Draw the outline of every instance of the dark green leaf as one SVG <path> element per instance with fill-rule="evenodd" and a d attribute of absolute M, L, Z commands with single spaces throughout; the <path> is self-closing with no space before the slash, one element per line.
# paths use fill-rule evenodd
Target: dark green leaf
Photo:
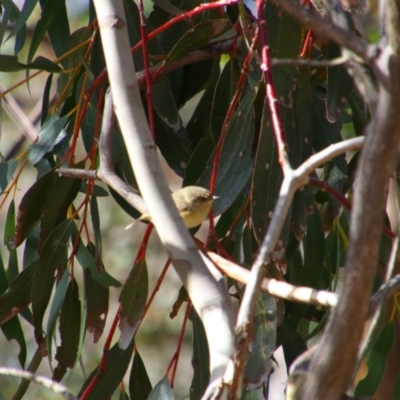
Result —
<path fill-rule="evenodd" d="M 69 270 L 65 269 L 63 274 L 60 280 L 58 281 L 53 300 L 51 304 L 49 315 L 47 321 L 46 342 L 49 362 L 53 361 L 52 360 L 52 345 L 54 338 L 54 332 L 57 320 L 59 316 L 60 311 L 63 305 L 68 286 L 69 278 Z"/>
<path fill-rule="evenodd" d="M 36 58 L 33 62 L 25 64 L 19 62 L 17 56 L 5 55 L 0 55 L 0 71 L 5 72 L 13 72 L 32 69 L 43 70 L 49 72 L 58 73 L 62 71 L 60 67 L 44 57 L 40 56 Z"/>
<path fill-rule="evenodd" d="M 81 319 L 81 307 L 79 299 L 79 293 L 78 286 L 75 279 L 71 279 L 69 284 L 61 311 L 59 328 L 60 334 L 61 345 L 57 347 L 57 351 L 55 358 L 58 362 L 57 366 L 54 370 L 54 379 L 59 382 L 65 374 L 68 368 L 73 368 L 77 358 L 79 339 L 79 335 Z"/>
<path fill-rule="evenodd" d="M 63 130 L 68 120 L 67 116 L 60 118 L 56 114 L 52 114 L 46 121 L 44 126 L 42 130 L 39 135 L 39 141 L 34 144 L 29 148 L 28 153 L 28 158 L 31 163 L 34 164 L 38 163 L 46 153 L 51 152 L 56 144 L 58 144 L 66 135 L 65 131 Z"/>
<path fill-rule="evenodd" d="M 284 59 L 291 58 L 297 58 L 299 54 L 303 36 L 302 32 L 302 28 L 294 19 L 270 2 L 267 2 L 264 13 L 268 27 L 269 45 L 271 52 L 271 57 Z M 273 66 L 272 71 L 275 86 L 280 103 L 290 107 L 292 103 L 291 93 L 295 85 L 297 67 L 294 65 L 285 65 L 283 66 Z"/>
<path fill-rule="evenodd" d="M 260 293 L 257 299 L 253 332 L 253 338 L 251 348 L 248 354 L 244 372 L 244 383 L 247 389 L 251 390 L 261 386 L 266 381 L 272 366 L 271 356 L 275 350 L 276 340 L 276 299 L 273 297 L 264 293 Z"/>
<path fill-rule="evenodd" d="M 169 165 L 178 175 L 183 176 L 187 164 L 192 153 L 187 136 L 186 130 L 183 126 L 178 110 L 176 106 L 174 97 L 171 91 L 168 79 L 164 79 L 153 86 L 152 94 L 154 106 L 158 114 L 155 119 L 156 125 L 156 143 L 164 157 Z"/>
<path fill-rule="evenodd" d="M 49 302 L 55 280 L 55 274 L 57 270 L 62 270 L 67 261 L 67 251 L 73 223 L 71 220 L 65 220 L 50 232 L 43 246 L 39 259 L 32 285 L 32 304 L 33 318 L 35 330 L 35 338 L 42 351 L 42 355 L 45 352 L 43 339 L 42 324 L 45 311 Z"/>
<path fill-rule="evenodd" d="M 129 344 L 134 336 L 142 319 L 147 300 L 148 292 L 148 274 L 146 262 L 140 259 L 134 266 L 130 273 L 128 278 L 123 287 L 118 301 L 121 303 L 120 314 L 120 322 L 119 326 L 121 333 L 121 335 L 118 343 L 122 349 L 126 348 Z"/>
<path fill-rule="evenodd" d="M 31 301 L 31 290 L 33 279 L 38 262 L 34 262 L 21 271 L 17 277 L 11 282 L 8 288 L 0 297 L 0 324 L 8 320 L 19 313 L 23 309 L 27 307 Z"/>
<path fill-rule="evenodd" d="M 192 320 L 193 328 L 193 350 L 191 363 L 194 371 L 190 389 L 190 400 L 200 400 L 202 397 L 209 383 L 210 376 L 209 367 L 209 352 L 207 339 L 203 324 L 192 306 L 190 313 L 190 319 Z"/>
<path fill-rule="evenodd" d="M 5 162 L 0 165 L 0 193 L 5 191 L 9 183 L 12 179 L 18 165 L 18 161 L 16 159 L 12 159 L 6 162 Z"/>
<path fill-rule="evenodd" d="M 87 311 L 86 324 L 87 330 L 93 334 L 93 339 L 94 343 L 97 343 L 104 330 L 105 325 L 108 312 L 109 294 L 109 289 L 98 283 L 92 276 L 90 269 L 86 268 L 84 271 L 84 278 L 85 296 L 87 304 Z M 104 267 L 102 264 L 102 273 L 104 273 Z M 89 245 L 89 252 L 93 246 Z"/>
<path fill-rule="evenodd" d="M 19 361 L 22 368 L 24 369 L 26 360 L 27 348 L 25 340 L 23 331 L 19 320 L 17 316 L 16 316 L 1 325 L 1 329 L 8 341 L 15 339 L 19 345 L 20 349 L 18 356 Z"/>
<path fill-rule="evenodd" d="M 315 213 L 307 218 L 307 233 L 304 240 L 304 265 L 297 284 L 301 286 L 306 286 L 316 288 L 320 278 L 323 268 L 325 242 L 324 233 L 322 229 L 322 221 L 319 212 L 313 212 Z M 289 321 L 293 326 L 297 326 L 308 306 L 305 304 L 295 303 L 292 308 Z"/>
<path fill-rule="evenodd" d="M 34 9 L 38 1 L 39 0 L 26 0 L 19 15 L 13 28 L 11 32 L 8 36 L 6 40 L 8 40 L 21 30 L 21 29 L 26 28 L 26 22 L 29 17 Z"/>
<path fill-rule="evenodd" d="M 42 11 L 40 20 L 36 24 L 32 39 L 28 53 L 28 61 L 29 63 L 32 59 L 42 41 L 45 34 L 59 13 L 65 5 L 65 0 L 47 1 L 43 7 L 44 0 L 41 0 L 40 3 L 42 7 Z"/>
<path fill-rule="evenodd" d="M 220 59 L 216 58 L 213 63 L 213 67 L 208 84 L 191 118 L 186 127 L 187 132 L 191 143 L 192 149 L 196 149 L 199 142 L 204 138 L 210 137 L 210 118 L 213 105 L 213 99 L 216 85 L 220 76 Z"/>
<path fill-rule="evenodd" d="M 261 131 L 257 148 L 255 163 L 255 170 L 252 177 L 251 210 L 252 227 L 256 238 L 261 243 L 268 229 L 271 218 L 271 214 L 274 210 L 279 196 L 280 187 L 283 180 L 283 174 L 278 159 L 278 153 L 271 123 L 268 104 L 265 102 L 261 126 Z"/>
<path fill-rule="evenodd" d="M 176 43 L 175 45 L 169 53 L 166 62 L 169 63 L 178 60 L 191 52 L 205 47 L 213 37 L 219 35 L 226 27 L 228 20 L 218 19 L 216 20 L 209 20 L 201 23 L 195 26 L 184 34 Z"/>
<path fill-rule="evenodd" d="M 255 96 L 255 91 L 251 90 L 247 94 L 232 117 L 224 143 L 219 164 L 215 194 L 220 197 L 214 203 L 214 208 L 215 216 L 223 213 L 234 201 L 246 184 L 251 173 L 252 165 L 251 153 L 254 131 L 254 120 L 253 103 Z M 215 151 L 208 161 L 205 171 L 197 183 L 199 186 L 208 187 L 211 177 Z"/>
<path fill-rule="evenodd" d="M 212 106 L 210 123 L 212 135 L 215 141 L 217 141 L 221 133 L 222 127 L 231 101 L 237 89 L 237 84 L 240 74 L 240 65 L 234 60 L 230 60 L 225 66 L 218 80 L 215 90 L 212 102 Z"/>
<path fill-rule="evenodd" d="M 14 200 L 11 200 L 7 213 L 4 230 L 4 243 L 7 247 L 9 251 L 9 258 L 8 262 L 7 275 L 8 281 L 10 281 L 16 277 L 19 272 L 17 251 L 12 245 L 12 238 L 15 231 L 15 209 Z"/>
<path fill-rule="evenodd" d="M 107 288 L 111 286 L 117 287 L 121 286 L 120 282 L 115 279 L 104 270 L 104 266 L 99 270 L 96 269 L 96 264 L 94 256 L 91 253 L 84 245 L 81 239 L 79 239 L 78 246 L 75 255 L 79 263 L 85 271 L 87 268 L 90 272 L 92 278 L 103 287 Z M 75 226 L 72 236 L 75 243 L 77 234 L 77 230 Z"/>
<path fill-rule="evenodd" d="M 147 373 L 145 366 L 141 357 L 138 351 L 136 349 L 135 353 L 129 380 L 129 390 L 132 400 L 147 400 L 149 395 L 152 390 L 152 386 Z"/>
<path fill-rule="evenodd" d="M 111 397 L 120 384 L 128 368 L 133 352 L 134 341 L 132 340 L 129 346 L 124 350 L 122 351 L 117 342 L 107 354 L 107 360 L 104 372 L 102 372 L 95 386 L 91 392 L 86 398 L 86 400 L 92 400 L 107 399 Z M 89 375 L 77 397 L 81 397 L 84 391 L 98 372 L 98 367 Z"/>
<path fill-rule="evenodd" d="M 42 210 L 40 230 L 39 243 L 40 249 L 50 232 L 59 224 L 67 218 L 68 210 L 79 191 L 81 180 L 62 176 L 57 178 L 50 188 L 44 201 L 44 205 Z M 79 168 L 79 165 L 74 166 Z"/>
<path fill-rule="evenodd" d="M 386 369 L 386 357 L 393 348 L 395 340 L 395 335 L 394 324 L 391 319 L 382 330 L 375 342 L 367 361 L 368 373 L 366 377 L 359 382 L 356 388 L 355 393 L 356 396 L 373 396 L 378 388 L 385 373 Z"/>
<path fill-rule="evenodd" d="M 285 361 L 288 372 L 291 365 L 296 358 L 305 351 L 307 350 L 307 346 L 302 338 L 293 326 L 289 322 L 285 321 L 278 327 L 277 340 L 277 346 L 282 345 L 284 353 Z"/>
<path fill-rule="evenodd" d="M 340 112 L 344 109 L 347 104 L 347 100 L 353 87 L 352 79 L 347 72 L 346 68 L 342 65 L 336 66 L 328 67 L 327 90 L 326 115 L 329 122 L 336 122 L 340 116 Z M 327 59 L 330 60 L 341 56 L 341 48 L 335 43 L 329 41 L 327 48 Z"/>

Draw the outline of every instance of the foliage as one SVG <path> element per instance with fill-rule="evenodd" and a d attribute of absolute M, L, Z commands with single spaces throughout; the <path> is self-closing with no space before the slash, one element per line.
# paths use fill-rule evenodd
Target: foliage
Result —
<path fill-rule="evenodd" d="M 124 284 L 111 276 L 103 262 L 104 253 L 98 197 L 111 195 L 130 216 L 138 217 L 139 213 L 111 189 L 106 192 L 92 180 L 57 175 L 60 166 L 94 171 L 99 165 L 98 143 L 107 81 L 104 57 L 92 1 L 87 11 L 89 23 L 71 32 L 65 1 L 39 1 L 41 12 L 30 38 L 26 26 L 38 1 L 26 0 L 21 10 L 11 1 L 3 1 L 0 41 L 14 40 L 14 55 L 0 55 L 0 70 L 8 73 L 26 69 L 28 97 L 30 81 L 41 72 L 49 76 L 43 89 L 40 134 L 25 153 L 3 154 L 0 167 L 1 207 L 8 207 L 4 228 L 4 243 L 7 249 L 0 258 L 0 324 L 6 340 L 16 340 L 21 348 L 18 357 L 22 369 L 27 368 L 26 343 L 19 319 L 24 317 L 32 326 L 40 356 L 47 357 L 54 369 L 53 379 L 62 382 L 69 369 L 79 369 L 77 362 L 85 351 L 86 332 L 92 332 L 96 344 L 103 334 L 111 289 L 120 291 L 121 339 L 82 384 L 80 398 L 109 398 L 130 368 L 129 395 L 131 399 L 172 398 L 173 370 L 152 389 L 145 367 L 146 363 L 134 346 L 134 336 L 140 323 L 146 324 L 145 312 L 148 306 L 147 235 Z M 152 78 L 150 102 L 146 101 L 145 68 L 141 47 L 140 14 L 135 1 L 124 0 L 130 43 L 145 107 L 154 106 L 154 129 L 156 145 L 172 170 L 188 185 L 210 186 L 215 178 L 215 215 L 220 215 L 210 247 L 249 269 L 268 230 L 283 179 L 279 149 L 275 139 L 273 118 L 266 96 L 266 81 L 260 66 L 260 45 L 252 44 L 256 31 L 254 18 L 236 3 L 227 7 L 207 7 L 182 17 L 182 12 L 193 10 L 202 3 L 195 0 L 172 1 L 156 0 L 146 19 L 147 50 Z M 340 46 L 330 41 L 310 41 L 310 32 L 272 3 L 268 2 L 263 12 L 268 28 L 270 54 L 275 62 L 272 72 L 290 164 L 296 168 L 315 153 L 345 139 L 361 135 L 370 118 L 369 109 L 344 66 L 326 63 L 340 56 Z M 268 266 L 267 276 L 320 290 L 334 290 L 349 247 L 349 212 L 343 209 L 342 196 L 351 198 L 359 154 L 337 155 L 313 175 L 314 183 L 296 192 L 280 236 L 280 258 Z M 276 365 L 271 357 L 277 346 L 282 344 L 287 368 L 309 346 L 308 341 L 323 329 L 328 315 L 327 307 L 279 300 L 264 294 L 257 299 L 253 342 L 244 371 L 244 398 L 260 398 Z M 203 325 L 193 309 L 190 317 L 193 328 L 193 372 L 187 372 L 191 399 L 200 399 L 209 383 L 208 350 Z M 356 394 L 373 396 L 385 373 L 385 359 L 395 341 L 393 321 L 385 323 L 370 352 L 368 377 L 358 384 Z M 112 161 L 119 176 L 136 189 L 136 182 L 119 129 L 116 123 L 112 140 Z M 13 200 L 16 189 L 28 163 L 36 168 L 37 176 L 17 205 Z M 379 266 L 387 266 L 392 241 L 382 237 Z M 56 60 L 36 56 L 45 37 L 49 38 Z M 199 98 L 188 122 L 183 124 L 179 111 L 194 98 Z M 281 58 L 321 61 L 319 66 L 278 63 Z M 240 299 L 243 293 L 242 286 L 230 279 L 231 292 Z M 75 270 L 83 269 L 84 282 L 76 282 Z M 23 261 L 18 259 L 16 248 L 23 248 Z M 383 278 L 378 275 L 375 282 L 377 287 Z M 105 345 L 111 344 L 112 330 Z M 120 398 L 130 398 L 123 390 Z M 85 154 L 78 151 L 81 141 Z"/>

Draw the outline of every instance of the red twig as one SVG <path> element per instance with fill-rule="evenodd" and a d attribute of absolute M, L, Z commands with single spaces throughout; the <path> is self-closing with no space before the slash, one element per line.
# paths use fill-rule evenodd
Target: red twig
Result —
<path fill-rule="evenodd" d="M 119 310 L 115 316 L 113 323 L 106 341 L 103 350 L 103 355 L 95 375 L 89 384 L 80 398 L 80 400 L 86 400 L 97 384 L 102 375 L 104 374 L 108 357 L 108 354 L 113 336 L 115 332 L 117 325 L 119 321 Z"/>
<path fill-rule="evenodd" d="M 283 129 L 279 106 L 273 80 L 271 69 L 271 62 L 270 49 L 268 43 L 268 32 L 266 22 L 264 16 L 264 9 L 266 0 L 257 0 L 257 14 L 258 16 L 257 23 L 259 30 L 261 49 L 261 69 L 264 75 L 266 86 L 266 94 L 270 110 L 273 127 L 279 155 L 279 161 L 283 169 L 289 165 L 286 149 L 286 142 L 285 133 Z"/>
<path fill-rule="evenodd" d="M 153 224 L 149 223 L 147 227 L 139 247 L 134 263 L 135 265 L 140 259 L 144 259 L 146 254 L 147 247 L 151 232 L 152 232 L 153 228 Z"/>
<path fill-rule="evenodd" d="M 191 302 L 192 301 L 188 300 L 187 307 L 185 313 L 181 330 L 177 346 L 177 348 L 167 368 L 166 376 L 168 376 L 171 369 L 172 367 L 172 372 L 170 380 L 171 386 L 172 388 L 174 385 L 174 380 L 178 363 L 180 352 L 182 347 L 183 339 L 189 314 L 189 313 L 191 306 Z"/>
<path fill-rule="evenodd" d="M 333 196 L 343 204 L 347 209 L 351 210 L 352 208 L 352 203 L 344 196 L 339 192 L 335 190 L 335 189 L 325 182 L 319 180 L 315 178 L 309 177 L 308 180 L 309 180 L 309 184 L 316 187 L 322 189 Z M 384 234 L 393 239 L 396 237 L 395 233 L 386 227 L 383 227 L 382 230 Z"/>

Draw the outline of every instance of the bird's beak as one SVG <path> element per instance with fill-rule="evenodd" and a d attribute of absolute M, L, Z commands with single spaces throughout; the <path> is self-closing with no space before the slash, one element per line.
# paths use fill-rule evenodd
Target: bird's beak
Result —
<path fill-rule="evenodd" d="M 213 200 L 216 200 L 220 198 L 219 196 L 213 196 Z"/>

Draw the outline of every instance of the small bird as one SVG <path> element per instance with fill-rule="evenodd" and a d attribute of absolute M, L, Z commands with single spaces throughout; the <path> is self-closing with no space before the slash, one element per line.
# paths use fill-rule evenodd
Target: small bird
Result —
<path fill-rule="evenodd" d="M 212 195 L 210 191 L 201 187 L 195 186 L 188 186 L 178 190 L 172 194 L 172 197 L 183 221 L 188 229 L 199 226 L 207 217 L 211 209 L 213 202 L 217 197 Z M 126 227 L 127 230 L 132 227 L 137 221 L 152 221 L 151 214 L 144 214 L 134 222 Z"/>

